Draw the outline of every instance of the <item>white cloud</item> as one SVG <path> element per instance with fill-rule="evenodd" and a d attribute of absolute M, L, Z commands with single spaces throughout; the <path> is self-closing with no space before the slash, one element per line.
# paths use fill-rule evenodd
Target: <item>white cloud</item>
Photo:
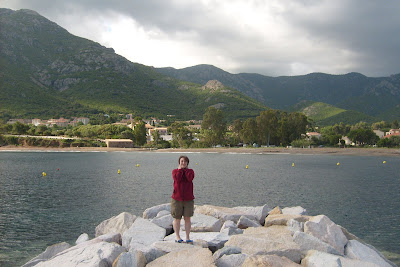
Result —
<path fill-rule="evenodd" d="M 355 71 L 371 76 L 388 75 L 399 72 L 400 66 L 399 41 L 400 31 L 400 2 L 368 2 L 356 0 L 350 2 L 346 0 L 328 1 L 304 0 L 271 1 L 253 0 L 203 0 L 127 1 L 119 0 L 113 1 L 93 0 L 81 1 L 71 0 L 67 2 L 58 0 L 2 0 L 0 5 L 15 8 L 31 8 L 75 34 L 114 48 L 117 53 L 134 62 L 160 67 L 172 66 L 178 69 L 198 64 L 211 64 L 233 73 L 242 72 L 254 72 L 272 76 L 305 74 L 311 72 L 323 72 L 337 74 Z"/>

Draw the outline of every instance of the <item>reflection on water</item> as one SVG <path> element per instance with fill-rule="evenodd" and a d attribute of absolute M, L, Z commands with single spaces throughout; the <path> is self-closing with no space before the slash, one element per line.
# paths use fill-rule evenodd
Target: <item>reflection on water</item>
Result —
<path fill-rule="evenodd" d="M 31 152 L 1 152 L 0 160 L 0 266 L 11 266 L 21 264 L 40 253 L 49 245 L 64 241 L 73 244 L 79 235 L 85 232 L 93 237 L 95 227 L 102 221 L 125 211 L 141 216 L 145 208 L 169 202 L 172 191 L 172 169 L 177 167 L 178 153 L 119 152 L 93 153 Z M 236 206 L 268 204 L 272 208 L 277 205 L 281 207 L 302 205 L 311 215 L 324 214 L 356 235 L 382 250 L 400 253 L 400 213 L 399 158 L 315 155 L 245 154 L 189 153 L 190 167 L 195 170 L 194 191 L 196 204 L 211 204 L 231 207 Z M 47 173 L 46 177 L 41 176 L 43 171 Z"/>

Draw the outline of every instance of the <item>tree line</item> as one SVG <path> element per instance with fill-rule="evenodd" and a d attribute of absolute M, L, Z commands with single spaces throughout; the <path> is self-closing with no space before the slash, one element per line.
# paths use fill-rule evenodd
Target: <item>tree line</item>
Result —
<path fill-rule="evenodd" d="M 187 147 L 240 146 L 245 144 L 252 146 L 293 146 L 297 147 L 318 146 L 344 146 L 345 142 L 342 137 L 346 136 L 358 146 L 376 145 L 380 147 L 400 147 L 400 136 L 380 139 L 373 131 L 378 129 L 384 131 L 400 128 L 397 120 L 390 123 L 383 121 L 374 123 L 370 125 L 364 122 L 353 125 L 346 125 L 342 123 L 319 128 L 303 114 L 298 112 L 288 112 L 270 109 L 260 112 L 259 116 L 247 118 L 246 120 L 236 119 L 229 126 L 225 119 L 223 111 L 214 107 L 210 107 L 205 110 L 200 130 L 188 128 L 187 123 L 176 121 L 167 121 L 168 131 L 172 136 L 172 141 L 163 140 L 158 131 L 153 131 L 152 136 L 153 141 L 149 143 L 147 141 L 145 124 L 141 117 L 135 117 L 134 122 L 135 126 L 133 130 L 125 125 L 107 124 L 84 125 L 81 123 L 74 127 L 70 126 L 62 128 L 56 126 L 50 127 L 43 125 L 36 126 L 23 124 L 19 122 L 12 124 L 0 124 L 0 145 L 19 143 L 14 139 L 10 142 L 3 134 L 42 136 L 55 136 L 76 137 L 88 140 L 121 138 L 126 139 L 131 139 L 137 147 L 145 146 L 161 148 L 174 147 Z M 321 134 L 321 138 L 306 138 L 306 131 L 317 131 Z"/>

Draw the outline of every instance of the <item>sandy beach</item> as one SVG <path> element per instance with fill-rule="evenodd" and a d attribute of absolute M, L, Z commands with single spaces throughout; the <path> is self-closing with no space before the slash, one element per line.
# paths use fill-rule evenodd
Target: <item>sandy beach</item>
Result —
<path fill-rule="evenodd" d="M 138 148 L 118 148 L 96 147 L 84 147 L 64 148 L 42 147 L 14 146 L 0 146 L 0 152 L 5 151 L 16 151 L 27 152 L 31 151 L 68 152 L 116 152 L 120 151 L 127 152 L 164 152 L 187 153 L 244 153 L 267 154 L 273 153 L 284 154 L 327 154 L 346 155 L 369 156 L 400 156 L 400 149 L 384 148 L 356 148 L 352 147 L 346 148 L 284 148 L 280 147 L 244 148 L 193 148 L 185 149 L 181 148 L 177 149 L 176 148 L 162 149 Z"/>

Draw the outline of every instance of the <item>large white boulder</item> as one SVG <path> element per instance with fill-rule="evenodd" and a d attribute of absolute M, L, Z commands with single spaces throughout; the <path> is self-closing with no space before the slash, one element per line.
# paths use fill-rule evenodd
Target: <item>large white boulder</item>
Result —
<path fill-rule="evenodd" d="M 201 206 L 196 206 L 195 211 L 195 212 L 214 217 L 221 220 L 223 222 L 229 220 L 233 221 L 237 223 L 240 217 L 244 215 L 251 219 L 255 219 L 257 218 L 253 215 L 249 214 L 246 212 L 231 208 L 217 206 L 209 205 L 205 205 Z"/>
<path fill-rule="evenodd" d="M 191 232 L 216 232 L 220 231 L 222 224 L 220 220 L 214 217 L 198 213 L 194 213 L 194 215 L 191 219 Z M 185 231 L 185 224 L 184 220 L 181 220 L 181 229 Z"/>
<path fill-rule="evenodd" d="M 378 267 L 380 266 L 370 262 L 369 262 L 352 259 L 347 258 L 340 256 L 334 255 L 318 251 L 312 250 L 307 253 L 305 258 L 301 260 L 301 265 L 305 267 L 319 267 L 323 266 L 336 267 Z"/>
<path fill-rule="evenodd" d="M 282 209 L 282 214 L 300 215 L 306 215 L 307 213 L 306 209 L 304 209 L 304 208 L 300 206 L 295 206 L 297 207 L 286 207 Z"/>
<path fill-rule="evenodd" d="M 63 243 L 58 243 L 47 247 L 45 251 L 32 259 L 22 266 L 23 267 L 29 267 L 34 266 L 40 262 L 43 261 L 47 260 L 51 258 L 57 254 L 71 247 L 71 245 L 65 242 L 61 242 Z"/>
<path fill-rule="evenodd" d="M 132 225 L 136 218 L 136 216 L 131 214 L 127 212 L 123 212 L 118 215 L 108 219 L 102 222 L 96 227 L 95 232 L 95 237 L 112 232 L 117 232 L 121 234 L 121 235 Z"/>
<path fill-rule="evenodd" d="M 243 253 L 250 255 L 269 255 L 273 254 L 286 257 L 294 262 L 299 263 L 301 258 L 301 250 L 299 245 L 294 242 L 290 232 L 286 226 L 273 226 L 269 227 L 249 228 L 245 229 L 243 234 L 239 235 L 233 235 L 225 245 L 226 246 L 233 246 L 240 247 Z"/>
<path fill-rule="evenodd" d="M 264 223 L 266 217 L 271 209 L 266 205 L 262 205 L 264 206 L 254 206 L 256 207 L 248 206 L 242 206 L 232 208 L 246 213 L 247 214 L 249 214 L 255 216 L 257 220 L 260 224 Z"/>
<path fill-rule="evenodd" d="M 89 237 L 87 233 L 82 233 L 84 234 L 81 234 L 75 242 L 75 244 L 77 244 L 88 241 L 89 239 Z"/>
<path fill-rule="evenodd" d="M 232 221 L 228 220 L 226 221 L 225 221 L 221 228 L 220 232 L 229 235 L 242 234 L 243 232 L 243 230 L 237 227 L 239 226 Z"/>
<path fill-rule="evenodd" d="M 248 218 L 245 216 L 241 216 L 237 224 L 238 228 L 243 229 L 245 229 L 251 227 L 261 227 L 262 225 L 256 220 L 252 220 Z"/>
<path fill-rule="evenodd" d="M 232 254 L 230 255 L 223 255 L 222 257 L 215 261 L 216 266 L 219 267 L 241 267 L 243 263 L 248 256 L 249 255 L 243 254 Z"/>
<path fill-rule="evenodd" d="M 170 213 L 162 216 L 158 216 L 150 220 L 153 223 L 165 229 L 167 234 L 171 233 L 173 228 L 173 220 L 174 220 Z"/>
<path fill-rule="evenodd" d="M 313 236 L 306 233 L 298 231 L 294 233 L 293 238 L 294 242 L 298 244 L 303 253 L 306 254 L 308 250 L 315 250 L 324 252 L 332 254 L 341 255 L 337 250 L 330 245 Z"/>
<path fill-rule="evenodd" d="M 141 251 L 135 251 L 131 252 L 125 252 L 121 253 L 117 259 L 114 262 L 112 266 L 115 267 L 144 267 L 146 264 L 146 259 L 144 255 Z"/>
<path fill-rule="evenodd" d="M 157 267 L 161 266 L 170 267 L 188 267 L 186 266 L 210 267 L 215 266 L 213 259 L 212 254 L 210 250 L 206 248 L 194 248 L 196 249 L 190 248 L 192 249 L 187 249 L 175 251 L 172 252 L 160 257 L 146 265 L 148 267 Z"/>
<path fill-rule="evenodd" d="M 302 222 L 297 221 L 293 219 L 291 219 L 287 221 L 287 226 L 288 228 L 291 232 L 293 234 L 298 231 L 303 232 L 304 232 L 304 223 Z"/>
<path fill-rule="evenodd" d="M 296 221 L 305 223 L 307 221 L 311 218 L 313 218 L 310 216 L 302 215 L 282 214 L 276 214 L 272 215 L 269 215 L 266 217 L 264 226 L 267 227 L 274 225 L 287 225 L 288 221 L 291 220 L 296 220 Z"/>
<path fill-rule="evenodd" d="M 203 241 L 203 242 L 196 241 L 195 240 L 193 244 L 180 243 L 176 243 L 175 241 L 160 241 L 153 243 L 151 246 L 161 251 L 165 254 L 175 251 L 181 250 L 183 249 L 202 248 L 207 248 L 208 246 L 207 242 Z"/>
<path fill-rule="evenodd" d="M 224 246 L 224 247 L 216 251 L 213 255 L 214 260 L 218 260 L 220 258 L 224 255 L 239 254 L 243 253 L 242 252 L 240 247 L 226 246 Z"/>
<path fill-rule="evenodd" d="M 166 234 L 166 230 L 163 228 L 147 220 L 138 217 L 129 229 L 125 231 L 122 237 L 122 245 L 129 250 L 133 250 L 133 248 L 141 248 L 144 246 L 149 246 L 154 242 L 163 240 Z"/>
<path fill-rule="evenodd" d="M 304 232 L 313 236 L 327 243 L 337 250 L 341 255 L 344 255 L 344 248 L 348 241 L 346 237 L 343 233 L 340 227 L 332 222 L 327 216 L 323 215 L 319 215 L 313 217 L 308 221 L 304 225 Z"/>
<path fill-rule="evenodd" d="M 165 210 L 170 212 L 171 210 L 171 204 L 169 203 L 164 203 L 166 204 L 162 204 L 155 206 L 151 207 L 147 209 L 143 212 L 143 218 L 146 219 L 151 219 L 157 216 L 157 214 L 161 211 Z"/>
<path fill-rule="evenodd" d="M 348 258 L 360 260 L 369 262 L 374 263 L 382 267 L 390 267 L 391 265 L 374 250 L 371 248 L 363 244 L 356 240 L 350 240 L 347 244 L 345 250 L 345 254 Z"/>
<path fill-rule="evenodd" d="M 264 266 L 279 267 L 300 267 L 301 265 L 294 262 L 285 257 L 281 257 L 276 255 L 255 255 L 247 257 L 241 266 L 244 267 Z"/>
<path fill-rule="evenodd" d="M 111 243 L 100 241 L 101 242 L 93 243 L 85 242 L 70 248 L 59 253 L 51 259 L 39 263 L 34 266 L 41 267 L 55 267 L 53 266 L 62 267 L 89 266 L 111 266 L 117 257 L 126 250 L 121 246 L 115 243 Z"/>
<path fill-rule="evenodd" d="M 224 246 L 225 243 L 229 240 L 231 236 L 228 235 L 223 233 L 217 232 L 192 232 L 194 233 L 190 233 L 190 238 L 196 242 L 198 240 L 203 240 L 207 242 L 208 244 L 208 248 L 212 251 L 214 252 Z M 166 237 L 164 241 L 172 241 L 176 238 L 174 234 L 171 235 Z M 185 237 L 186 235 L 184 231 L 181 231 L 180 235 L 181 237 Z"/>

